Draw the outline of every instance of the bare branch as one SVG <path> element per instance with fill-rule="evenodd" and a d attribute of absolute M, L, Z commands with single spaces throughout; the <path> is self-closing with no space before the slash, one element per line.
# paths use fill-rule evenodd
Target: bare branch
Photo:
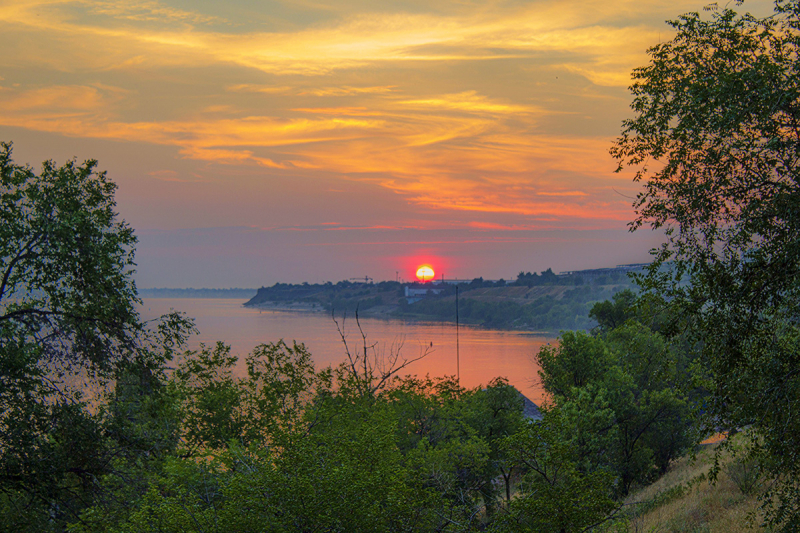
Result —
<path fill-rule="evenodd" d="M 346 339 L 345 326 L 346 315 L 343 316 L 341 325 L 332 312 L 332 317 L 344 346 L 348 361 L 346 365 L 347 371 L 355 379 L 362 394 L 372 396 L 387 385 L 392 378 L 409 365 L 424 358 L 434 351 L 433 343 L 424 345 L 420 355 L 410 359 L 401 359 L 401 351 L 405 342 L 404 338 L 396 339 L 389 348 L 389 355 L 381 354 L 377 349 L 379 342 L 370 344 L 360 321 L 357 309 L 355 315 L 358 329 L 361 336 L 362 343 L 357 352 L 351 351 Z"/>

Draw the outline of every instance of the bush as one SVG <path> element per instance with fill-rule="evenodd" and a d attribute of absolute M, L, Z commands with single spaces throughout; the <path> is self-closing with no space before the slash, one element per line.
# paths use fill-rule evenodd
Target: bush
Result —
<path fill-rule="evenodd" d="M 760 483 L 762 476 L 762 472 L 761 468 L 756 460 L 750 457 L 746 457 L 741 459 L 735 460 L 725 466 L 725 472 L 743 494 L 748 495 L 753 493 L 760 487 Z"/>

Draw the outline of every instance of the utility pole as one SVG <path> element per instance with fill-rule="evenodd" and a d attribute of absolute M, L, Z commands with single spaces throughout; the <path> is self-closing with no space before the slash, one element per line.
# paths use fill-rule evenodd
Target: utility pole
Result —
<path fill-rule="evenodd" d="M 456 284 L 456 336 L 457 358 L 457 380 L 460 387 L 460 362 L 459 339 L 459 311 L 458 288 L 458 284 Z"/>

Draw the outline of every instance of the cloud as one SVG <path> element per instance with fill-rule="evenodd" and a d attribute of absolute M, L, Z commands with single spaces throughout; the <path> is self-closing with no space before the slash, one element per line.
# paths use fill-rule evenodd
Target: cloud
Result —
<path fill-rule="evenodd" d="M 371 111 L 364 107 L 332 107 L 328 108 L 294 108 L 290 110 L 293 111 L 304 113 L 323 115 L 352 116 L 383 116 L 383 113 L 379 111 Z"/>
<path fill-rule="evenodd" d="M 631 67 L 642 62 L 645 47 L 652 43 L 653 25 L 634 17 L 648 8 L 628 0 L 606 5 L 565 2 L 417 3 L 344 3 L 329 7 L 308 2 L 303 15 L 295 3 L 282 4 L 295 14 L 269 29 L 235 16 L 242 5 L 231 6 L 229 19 L 195 10 L 180 10 L 157 1 L 22 1 L 0 6 L 0 40 L 8 51 L 0 61 L 10 72 L 35 72 L 19 87 L 0 90 L 0 125 L 65 135 L 172 147 L 181 159 L 249 169 L 256 175 L 331 176 L 399 194 L 416 212 L 442 212 L 512 214 L 527 217 L 628 220 L 630 203 L 609 192 L 609 185 L 620 181 L 606 152 L 612 136 L 585 130 L 607 108 L 618 104 Z M 571 80 L 557 86 L 546 82 L 563 73 Z"/>
<path fill-rule="evenodd" d="M 343 13 L 322 23 L 301 25 L 292 31 L 213 31 L 206 25 L 221 22 L 218 17 L 175 9 L 153 1 L 22 2 L 12 8 L 7 6 L 0 10 L 0 17 L 8 29 L 39 32 L 57 53 L 48 62 L 59 59 L 75 68 L 103 65 L 126 69 L 136 65 L 150 67 L 184 65 L 232 64 L 280 75 L 324 76 L 336 70 L 357 68 L 376 63 L 467 61 L 536 57 L 556 51 L 573 55 L 565 66 L 597 77 L 626 75 L 643 49 L 635 44 L 651 42 L 653 29 L 644 25 L 619 27 L 619 22 L 592 25 L 592 11 L 581 6 L 560 2 L 502 5 L 496 11 L 459 5 L 433 12 L 376 11 Z M 354 94 L 365 88 L 349 87 L 308 87 L 307 94 L 327 95 Z M 109 19 L 93 22 L 76 15 L 75 8 Z M 41 61 L 47 56 L 36 49 L 24 57 L 24 61 Z M 373 90 L 390 91 L 392 85 L 374 86 Z M 160 24 L 125 25 L 130 21 Z M 67 50 L 81 53 L 67 57 L 62 53 Z M 610 56 L 621 58 L 611 62 L 602 59 Z"/>
<path fill-rule="evenodd" d="M 540 191 L 535 193 L 536 195 L 541 196 L 578 196 L 583 197 L 589 195 L 584 191 Z"/>
<path fill-rule="evenodd" d="M 610 160 L 605 171 L 596 161 L 605 159 L 609 139 L 565 137 L 531 133 L 541 112 L 537 107 L 506 104 L 473 91 L 430 96 L 424 99 L 375 101 L 372 107 L 292 108 L 298 117 L 281 118 L 266 116 L 225 117 L 224 108 L 207 107 L 191 120 L 128 122 L 108 119 L 110 115 L 99 112 L 117 97 L 114 91 L 82 86 L 68 86 L 0 94 L 0 124 L 69 135 L 175 146 L 181 157 L 223 165 L 254 166 L 289 172 L 327 171 L 347 180 L 373 184 L 406 197 L 409 203 L 429 210 L 523 215 L 529 217 L 555 216 L 620 220 L 630 219 L 629 201 L 610 195 L 607 188 L 613 167 Z M 553 181 L 564 172 L 596 178 L 596 185 L 583 180 L 583 190 L 569 189 Z M 61 113 L 46 112 L 57 103 Z"/>
<path fill-rule="evenodd" d="M 232 92 L 245 92 L 271 94 L 286 94 L 292 91 L 294 89 L 289 86 L 275 86 L 252 84 L 237 84 L 227 86 L 225 90 Z"/>
<path fill-rule="evenodd" d="M 78 114 L 99 114 L 109 111 L 112 104 L 122 98 L 127 91 L 119 88 L 98 84 L 94 86 L 78 85 L 53 85 L 35 88 L 27 91 L 16 88 L 10 88 L 0 98 L 4 107 L 3 112 L 19 115 L 28 113 L 43 114 L 73 115 Z"/>
<path fill-rule="evenodd" d="M 303 95 L 324 96 L 347 96 L 369 94 L 385 94 L 395 92 L 396 86 L 392 85 L 390 86 L 379 86 L 357 87 L 346 86 L 336 87 L 306 88 L 299 93 Z"/>
<path fill-rule="evenodd" d="M 182 22 L 196 24 L 203 24 L 227 22 L 221 18 L 183 10 L 171 7 L 159 2 L 151 0 L 92 0 L 80 2 L 81 6 L 85 8 L 88 13 L 106 16 L 117 19 L 151 23 L 156 22 Z"/>
<path fill-rule="evenodd" d="M 407 108 L 466 111 L 472 113 L 506 114 L 535 113 L 546 113 L 544 109 L 536 106 L 522 105 L 501 102 L 496 99 L 491 99 L 479 94 L 475 90 L 454 94 L 449 94 L 424 99 L 404 100 L 399 103 Z"/>

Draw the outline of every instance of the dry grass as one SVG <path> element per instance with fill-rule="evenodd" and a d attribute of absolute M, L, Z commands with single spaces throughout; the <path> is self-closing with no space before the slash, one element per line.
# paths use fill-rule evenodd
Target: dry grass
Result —
<path fill-rule="evenodd" d="M 758 509 L 758 494 L 744 495 L 724 470 L 720 473 L 715 484 L 710 483 L 708 476 L 714 457 L 714 446 L 704 446 L 693 461 L 686 456 L 675 462 L 665 476 L 631 495 L 626 501 L 625 511 L 628 516 L 627 530 L 632 533 L 701 532 L 713 532 L 728 533 L 762 531 Z M 729 456 L 723 456 L 723 461 L 728 460 Z"/>

